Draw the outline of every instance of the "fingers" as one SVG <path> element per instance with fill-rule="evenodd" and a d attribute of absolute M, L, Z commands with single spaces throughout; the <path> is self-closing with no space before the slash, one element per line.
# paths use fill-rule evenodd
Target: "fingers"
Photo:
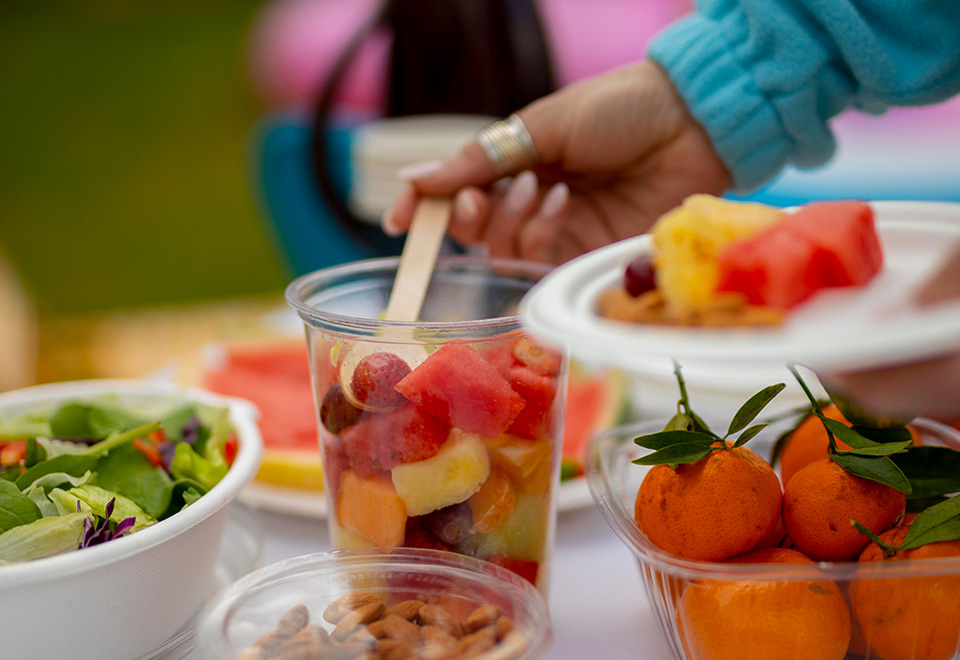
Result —
<path fill-rule="evenodd" d="M 453 213 L 448 232 L 453 239 L 464 245 L 473 245 L 481 242 L 486 219 L 490 210 L 490 201 L 488 195 L 482 190 L 472 187 L 467 187 L 460 190 L 456 195 L 454 199 Z"/>
<path fill-rule="evenodd" d="M 481 187 L 492 183 L 497 178 L 497 172 L 477 142 L 471 140 L 458 153 L 444 161 L 430 161 L 415 164 L 402 168 L 398 172 L 398 176 L 409 181 L 420 193 L 432 195 L 454 195 L 459 189 L 469 186 Z"/>
<path fill-rule="evenodd" d="M 437 160 L 411 164 L 398 170 L 397 175 L 411 184 L 398 198 L 393 207 L 386 212 L 381 220 L 381 226 L 384 232 L 392 236 L 400 235 L 409 229 L 417 199 L 419 194 L 459 197 L 459 205 L 456 200 L 453 221 L 462 223 L 461 231 L 455 226 L 451 228 L 451 236 L 466 243 L 478 242 L 477 227 L 471 226 L 474 221 L 486 215 L 488 206 L 485 196 L 478 188 L 492 184 L 497 178 L 497 173 L 476 141 L 471 141 L 455 155 L 445 161 Z"/>
<path fill-rule="evenodd" d="M 512 258 L 517 256 L 517 248 L 516 239 L 521 227 L 527 220 L 538 204 L 540 195 L 538 178 L 532 171 L 524 171 L 517 175 L 503 194 L 494 200 L 484 232 L 484 240 L 487 244 L 491 256 L 496 257 Z"/>
<path fill-rule="evenodd" d="M 399 236 L 408 230 L 412 221 L 418 197 L 417 192 L 409 185 L 397 198 L 393 206 L 384 213 L 381 219 L 381 228 L 388 236 Z"/>
<path fill-rule="evenodd" d="M 552 186 L 544 196 L 537 210 L 519 230 L 516 243 L 519 258 L 546 263 L 556 263 L 556 240 L 560 230 L 560 219 L 569 206 L 570 194 L 568 186 L 561 182 Z"/>

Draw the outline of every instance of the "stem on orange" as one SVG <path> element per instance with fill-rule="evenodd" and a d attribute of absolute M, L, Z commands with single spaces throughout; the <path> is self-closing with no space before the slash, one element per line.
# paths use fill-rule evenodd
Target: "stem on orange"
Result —
<path fill-rule="evenodd" d="M 825 422 L 826 417 L 823 413 L 817 400 L 797 370 L 795 363 L 788 363 L 787 368 L 792 373 L 807 397 L 811 404 L 812 411 L 822 422 L 827 435 L 829 446 L 828 453 L 835 453 L 838 451 L 835 438 L 832 432 L 830 431 Z"/>

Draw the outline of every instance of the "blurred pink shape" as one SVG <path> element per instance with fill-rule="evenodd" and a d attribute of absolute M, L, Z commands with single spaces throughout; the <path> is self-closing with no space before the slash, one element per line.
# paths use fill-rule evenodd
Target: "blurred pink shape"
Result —
<path fill-rule="evenodd" d="M 375 0 L 275 0 L 268 3 L 252 26 L 250 52 L 253 88 L 258 97 L 270 107 L 308 107 L 313 104 L 339 56 L 380 2 Z M 387 59 L 389 55 L 390 36 L 382 32 L 373 34 L 365 42 L 344 76 L 334 98 L 336 106 L 362 112 L 381 112 L 385 106 L 387 87 Z"/>
<path fill-rule="evenodd" d="M 538 0 L 537 4 L 550 44 L 558 84 L 562 85 L 630 63 L 644 59 L 649 42 L 658 31 L 691 9 L 690 0 Z"/>
<path fill-rule="evenodd" d="M 308 107 L 313 104 L 336 59 L 378 4 L 376 0 L 274 0 L 267 3 L 252 27 L 250 52 L 253 86 L 258 97 L 270 107 Z M 559 86 L 644 58 L 649 39 L 658 31 L 690 9 L 690 0 L 535 0 L 544 26 Z M 343 109 L 382 114 L 385 109 L 390 35 L 378 32 L 366 41 L 343 80 L 335 97 L 335 104 Z"/>

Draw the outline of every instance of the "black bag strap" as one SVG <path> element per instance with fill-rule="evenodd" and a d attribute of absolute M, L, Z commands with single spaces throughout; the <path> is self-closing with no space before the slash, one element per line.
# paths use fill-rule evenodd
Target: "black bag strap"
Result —
<path fill-rule="evenodd" d="M 366 41 L 375 30 L 385 28 L 392 32 L 393 42 L 390 58 L 387 115 L 393 117 L 437 113 L 478 114 L 503 117 L 556 89 L 547 39 L 533 0 L 385 0 L 360 28 L 337 58 L 315 104 L 311 148 L 311 159 L 319 192 L 335 219 L 346 233 L 361 246 L 377 254 L 398 254 L 403 240 L 386 237 L 380 229 L 358 218 L 351 212 L 331 178 L 326 131 L 336 92 L 350 65 Z"/>

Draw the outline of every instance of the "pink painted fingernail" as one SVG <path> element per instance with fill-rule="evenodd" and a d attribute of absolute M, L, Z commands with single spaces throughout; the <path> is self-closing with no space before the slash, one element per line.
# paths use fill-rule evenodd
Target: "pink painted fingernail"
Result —
<path fill-rule="evenodd" d="M 565 183 L 561 182 L 552 186 L 543 199 L 538 214 L 545 218 L 549 218 L 557 216 L 567 204 L 569 197 L 569 188 Z"/>
<path fill-rule="evenodd" d="M 398 169 L 396 173 L 399 179 L 408 181 L 422 178 L 433 174 L 441 170 L 444 164 L 442 160 L 431 160 L 407 165 Z"/>
<path fill-rule="evenodd" d="M 398 236 L 403 233 L 397 224 L 395 218 L 392 208 L 386 210 L 381 217 L 381 229 L 389 236 Z"/>
<path fill-rule="evenodd" d="M 504 206 L 510 212 L 518 215 L 526 211 L 529 207 L 535 196 L 537 191 L 538 181 L 536 175 L 530 171 L 524 171 L 517 176 L 506 195 L 504 199 Z"/>
<path fill-rule="evenodd" d="M 466 190 L 462 190 L 457 193 L 454 202 L 454 215 L 457 221 L 461 223 L 468 224 L 474 222 L 478 216 L 479 210 L 478 206 L 472 194 Z"/>

